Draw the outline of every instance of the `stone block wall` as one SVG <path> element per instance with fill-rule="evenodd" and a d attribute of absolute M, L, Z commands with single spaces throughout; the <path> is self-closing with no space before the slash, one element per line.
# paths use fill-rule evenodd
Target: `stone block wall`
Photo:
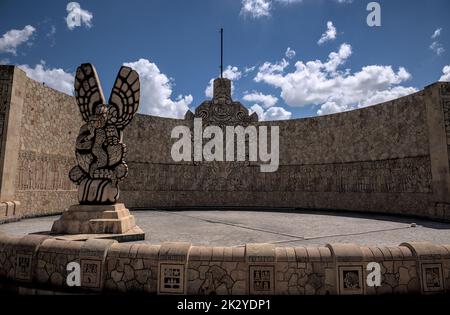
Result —
<path fill-rule="evenodd" d="M 8 149 L 9 158 L 2 161 L 4 183 L 2 187 L 11 186 L 9 194 L 1 196 L 0 213 L 0 222 L 12 218 L 11 216 L 3 217 L 3 204 L 7 202 L 16 202 L 16 206 L 14 218 L 30 217 L 49 214 L 60 213 L 72 204 L 76 203 L 76 187 L 69 181 L 68 172 L 75 163 L 74 146 L 82 120 L 73 97 L 52 89 L 27 77 L 23 71 L 16 67 L 10 66 L 0 66 L 0 97 L 6 112 L 14 112 L 14 116 L 10 115 L 7 120 L 3 119 L 3 139 L 9 133 L 13 133 L 10 138 L 4 139 L 1 150 Z M 11 207 L 7 207 L 9 212 L 13 211 Z"/>
<path fill-rule="evenodd" d="M 75 164 L 74 146 L 79 129 L 82 124 L 81 116 L 73 97 L 44 86 L 36 81 L 26 78 L 26 89 L 22 113 L 20 139 L 20 148 L 18 158 L 18 166 L 15 179 L 16 194 L 15 199 L 20 201 L 23 216 L 27 217 L 61 212 L 71 205 L 77 203 L 76 187 L 68 178 L 69 171 Z"/>
<path fill-rule="evenodd" d="M 450 245 L 437 245 L 423 242 L 407 243 L 395 246 L 362 247 L 352 244 L 329 244 L 319 247 L 277 247 L 271 244 L 248 244 L 242 247 L 213 247 L 193 246 L 189 243 L 164 243 L 160 245 L 118 243 L 110 240 L 91 240 L 83 242 L 56 240 L 45 236 L 31 235 L 23 237 L 11 237 L 0 235 L 0 288 L 27 294 L 54 293 L 108 293 L 124 293 L 210 295 L 370 295 L 393 294 L 433 294 L 450 292 Z M 68 286 L 66 279 L 73 276 L 72 269 L 67 267 L 72 261 L 80 265 L 80 286 Z M 380 285 L 375 287 L 367 284 L 376 267 L 380 272 Z"/>
<path fill-rule="evenodd" d="M 184 125 L 193 127 L 190 119 L 172 119 L 138 114 L 124 132 L 124 142 L 128 148 L 127 162 L 130 176 L 121 184 L 121 200 L 128 208 L 227 207 L 326 209 L 402 214 L 450 221 L 450 83 L 436 83 L 414 94 L 375 106 L 338 114 L 311 118 L 269 122 L 251 122 L 256 126 L 280 126 L 280 167 L 275 173 L 261 173 L 258 163 L 252 162 L 173 162 L 170 152 L 172 146 L 171 131 L 175 126 Z M 68 172 L 75 163 L 74 146 L 82 120 L 73 97 L 56 91 L 28 78 L 22 70 L 12 66 L 0 66 L 0 222 L 26 217 L 59 213 L 77 202 L 76 187 L 68 180 Z"/>

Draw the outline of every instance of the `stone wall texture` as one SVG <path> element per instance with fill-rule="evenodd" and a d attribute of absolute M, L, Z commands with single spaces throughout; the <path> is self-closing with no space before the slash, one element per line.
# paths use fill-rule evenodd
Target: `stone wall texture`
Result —
<path fill-rule="evenodd" d="M 20 133 L 15 176 L 9 180 L 14 181 L 15 191 L 14 200 L 19 200 L 22 217 L 28 217 L 62 212 L 70 205 L 76 203 L 76 186 L 72 184 L 68 177 L 68 173 L 75 163 L 74 145 L 82 120 L 73 97 L 59 92 L 33 80 L 25 77 L 23 96 L 22 114 L 18 123 L 20 127 Z"/>
<path fill-rule="evenodd" d="M 242 247 L 211 247 L 193 246 L 189 243 L 164 243 L 160 245 L 118 243 L 110 240 L 90 240 L 83 242 L 56 240 L 45 236 L 31 235 L 23 237 L 10 237 L 0 234 L 0 289 L 14 290 L 24 294 L 70 293 L 91 292 L 208 295 L 368 295 L 395 294 L 437 294 L 450 292 L 450 245 L 437 245 L 425 242 L 405 243 L 395 246 L 362 247 L 352 244 L 328 244 L 322 247 L 277 247 L 272 244 L 248 244 Z M 72 280 L 74 268 L 67 265 L 74 262 L 79 265 L 80 286 L 69 286 L 66 280 L 69 275 Z M 372 276 L 375 270 L 379 271 L 379 285 L 371 286 L 367 280 L 377 280 Z"/>
<path fill-rule="evenodd" d="M 411 215 L 446 221 L 450 220 L 450 83 L 436 83 L 412 95 L 370 107 L 343 113 L 312 118 L 267 122 L 250 122 L 256 126 L 279 126 L 280 142 L 280 168 L 274 173 L 262 173 L 257 162 L 174 162 L 170 153 L 175 139 L 171 139 L 171 131 L 175 126 L 184 125 L 192 128 L 192 119 L 172 119 L 138 114 L 124 132 L 124 142 L 128 148 L 127 162 L 130 176 L 121 184 L 121 200 L 128 208 L 226 207 L 331 209 Z M 12 158 L 1 160 L 3 175 L 0 205 L 0 221 L 5 219 L 4 213 L 15 213 L 13 217 L 27 217 L 61 212 L 76 202 L 76 187 L 68 180 L 68 172 L 75 163 L 74 146 L 82 120 L 73 97 L 56 91 L 29 79 L 19 68 L 0 66 L 0 97 L 1 155 L 6 150 Z M 17 125 L 18 143 L 7 146 L 6 132 Z M 16 108 L 20 100 L 20 114 L 8 119 L 6 113 Z"/>

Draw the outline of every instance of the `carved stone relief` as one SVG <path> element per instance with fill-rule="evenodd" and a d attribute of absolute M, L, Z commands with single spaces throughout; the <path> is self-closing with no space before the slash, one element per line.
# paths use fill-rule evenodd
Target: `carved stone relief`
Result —
<path fill-rule="evenodd" d="M 273 173 L 261 173 L 258 167 L 245 162 L 204 162 L 197 165 L 187 164 L 172 165 L 162 164 L 130 163 L 130 176 L 131 180 L 124 183 L 124 190 L 147 191 L 165 191 L 169 190 L 182 191 L 198 190 L 203 191 L 285 191 L 324 192 L 370 192 L 389 193 L 394 192 L 417 193 L 428 193 L 432 191 L 431 184 L 431 173 L 429 156 L 411 158 L 338 164 L 306 165 L 281 165 L 278 171 Z"/>
<path fill-rule="evenodd" d="M 112 204 L 117 202 L 119 195 L 118 183 L 127 177 L 128 168 L 125 162 L 126 146 L 122 142 L 123 129 L 130 123 L 138 109 L 140 94 L 140 84 L 137 72 L 128 67 L 122 66 L 114 84 L 108 104 L 106 104 L 95 68 L 90 64 L 83 64 L 77 70 L 75 81 L 75 97 L 85 124 L 81 128 L 76 143 L 76 157 L 78 165 L 72 168 L 69 174 L 70 179 L 79 186 L 79 204 Z"/>

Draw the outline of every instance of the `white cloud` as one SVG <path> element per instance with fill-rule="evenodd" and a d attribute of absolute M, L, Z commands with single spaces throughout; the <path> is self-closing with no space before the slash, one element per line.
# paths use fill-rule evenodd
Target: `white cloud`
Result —
<path fill-rule="evenodd" d="M 245 67 L 244 68 L 244 74 L 247 74 L 254 71 L 256 68 L 256 66 L 247 66 Z"/>
<path fill-rule="evenodd" d="M 242 5 L 241 9 L 240 14 L 245 16 L 249 16 L 253 18 L 257 18 L 270 16 L 270 12 L 272 4 L 270 0 L 242 0 Z"/>
<path fill-rule="evenodd" d="M 430 46 L 429 48 L 437 54 L 438 56 L 442 55 L 445 51 L 445 50 L 440 42 L 436 41 L 434 41 Z"/>
<path fill-rule="evenodd" d="M 435 39 L 441 35 L 442 28 L 437 28 L 439 29 L 436 29 L 431 37 L 433 39 Z"/>
<path fill-rule="evenodd" d="M 229 65 L 224 71 L 223 73 L 223 77 L 228 79 L 232 81 L 231 84 L 231 92 L 233 95 L 234 87 L 233 81 L 239 80 L 242 76 L 242 72 L 237 68 L 239 67 Z M 208 85 L 205 90 L 205 96 L 211 98 L 213 97 L 213 88 L 214 78 L 213 78 L 209 81 Z"/>
<path fill-rule="evenodd" d="M 339 104 L 334 101 L 328 101 L 323 104 L 322 104 L 320 108 L 317 112 L 318 115 L 325 115 L 347 111 L 352 109 L 351 107 L 345 104 Z"/>
<path fill-rule="evenodd" d="M 0 65 L 6 65 L 10 63 L 10 59 L 6 58 L 2 58 L 4 59 L 0 59 Z"/>
<path fill-rule="evenodd" d="M 361 108 L 377 104 L 396 99 L 403 96 L 411 94 L 417 92 L 417 89 L 410 87 L 396 86 L 392 88 L 384 90 L 376 91 L 372 93 L 365 99 L 361 100 L 359 104 L 355 105 L 342 103 L 342 102 L 330 100 L 321 105 L 320 109 L 317 112 L 318 115 L 324 115 L 331 114 L 354 109 L 357 108 Z"/>
<path fill-rule="evenodd" d="M 272 107 L 278 102 L 278 98 L 274 96 L 270 95 L 266 95 L 260 92 L 253 92 L 244 95 L 243 100 L 250 102 L 258 103 L 262 104 L 264 108 L 268 108 Z"/>
<path fill-rule="evenodd" d="M 209 98 L 212 98 L 213 96 L 213 85 L 214 79 L 210 79 L 210 80 L 205 90 L 205 96 Z"/>
<path fill-rule="evenodd" d="M 418 91 L 416 90 L 418 89 L 411 87 L 396 86 L 389 89 L 376 91 L 370 94 L 367 99 L 363 99 L 358 106 L 360 108 L 369 106 L 382 103 L 387 101 L 396 99 L 406 95 L 412 94 Z"/>
<path fill-rule="evenodd" d="M 58 68 L 46 68 L 44 60 L 33 68 L 27 65 L 21 65 L 18 67 L 26 72 L 27 76 L 36 81 L 44 83 L 48 86 L 54 89 L 67 94 L 73 95 L 74 76 L 71 74 L 66 72 L 62 69 Z"/>
<path fill-rule="evenodd" d="M 399 86 L 402 83 L 410 79 L 411 75 L 402 66 L 395 72 L 391 66 L 375 65 L 369 65 L 362 68 L 359 72 L 353 73 L 348 69 L 344 71 L 338 70 L 352 54 L 351 45 L 343 43 L 340 47 L 339 51 L 330 53 L 326 62 L 318 60 L 305 62 L 299 61 L 295 63 L 295 71 L 285 74 L 286 65 L 285 61 L 273 64 L 266 62 L 259 69 L 254 79 L 257 82 L 264 82 L 280 89 L 282 98 L 289 106 L 296 106 L 317 105 L 321 106 L 318 112 L 319 115 L 327 113 L 343 111 L 376 104 L 415 92 L 416 88 Z"/>
<path fill-rule="evenodd" d="M 443 71 L 442 69 L 443 74 L 440 78 L 439 81 L 448 82 L 450 82 L 450 65 L 446 65 L 445 67 L 444 65 Z"/>
<path fill-rule="evenodd" d="M 18 30 L 14 29 L 7 31 L 0 39 L 0 52 L 4 52 L 11 53 L 16 55 L 18 46 L 25 42 L 27 42 L 36 30 L 33 26 L 27 24 L 22 30 Z"/>
<path fill-rule="evenodd" d="M 289 4 L 300 3 L 304 0 L 275 0 L 275 1 L 280 3 L 283 4 Z"/>
<path fill-rule="evenodd" d="M 242 0 L 242 4 L 240 12 L 241 16 L 249 16 L 255 19 L 265 17 L 269 17 L 273 8 L 273 3 L 278 3 L 282 5 L 289 5 L 297 3 L 300 3 L 304 0 Z"/>
<path fill-rule="evenodd" d="M 445 51 L 443 45 L 436 39 L 441 36 L 442 28 L 439 28 L 435 30 L 431 37 L 432 40 L 433 38 L 433 41 L 429 47 L 429 48 L 439 56 L 443 54 Z"/>
<path fill-rule="evenodd" d="M 293 59 L 291 58 L 295 57 L 296 53 L 296 51 L 294 50 L 289 47 L 288 47 L 285 53 L 285 56 L 289 59 Z"/>
<path fill-rule="evenodd" d="M 141 98 L 140 111 L 141 113 L 174 118 L 182 118 L 188 109 L 188 106 L 192 103 L 193 99 L 191 95 L 184 96 L 180 95 L 174 100 L 171 99 L 172 91 L 172 85 L 169 78 L 165 74 L 161 73 L 156 65 L 145 59 L 140 59 L 136 62 L 124 63 L 124 65 L 131 67 L 139 73 L 141 85 Z M 43 82 L 48 86 L 57 90 L 71 95 L 73 94 L 74 76 L 61 69 L 52 69 L 46 68 L 44 60 L 33 68 L 27 65 L 21 65 L 20 68 L 26 72 L 29 77 L 39 82 Z"/>
<path fill-rule="evenodd" d="M 235 80 L 239 80 L 241 78 L 242 74 L 236 66 L 231 66 L 229 65 L 224 71 L 222 76 L 233 81 Z"/>
<path fill-rule="evenodd" d="M 301 3 L 304 1 L 302 0 L 242 0 L 241 3 L 242 3 L 240 13 L 241 16 L 249 16 L 255 19 L 260 18 L 267 17 L 271 16 L 271 12 L 275 5 L 276 4 L 287 6 L 289 5 Z M 332 0 L 339 3 L 344 4 L 352 3 L 354 0 Z"/>
<path fill-rule="evenodd" d="M 286 120 L 291 118 L 292 114 L 291 112 L 285 110 L 284 108 L 280 107 L 271 107 L 265 111 L 262 107 L 257 104 L 256 104 L 251 107 L 249 111 L 251 113 L 256 112 L 258 116 L 260 121 L 281 120 Z"/>
<path fill-rule="evenodd" d="M 52 24 L 49 32 L 47 32 L 46 36 L 51 42 L 51 47 L 53 47 L 54 46 L 56 42 L 55 37 L 56 31 L 56 27 L 53 25 Z"/>
<path fill-rule="evenodd" d="M 82 9 L 79 3 L 75 2 L 69 2 L 66 7 L 67 14 L 66 21 L 67 27 L 72 31 L 75 27 L 79 27 L 83 25 L 83 24 L 89 28 L 93 25 L 92 24 L 91 22 L 93 18 L 93 14 L 87 10 Z"/>
<path fill-rule="evenodd" d="M 328 41 L 334 40 L 336 38 L 337 32 L 337 31 L 332 22 L 333 21 L 328 21 L 327 24 L 327 30 L 323 33 L 321 37 L 318 41 L 317 43 L 320 45 Z"/>
<path fill-rule="evenodd" d="M 274 105 L 278 102 L 278 98 L 274 96 L 270 95 L 266 95 L 260 92 L 252 92 L 244 95 L 243 100 L 256 103 L 250 107 L 250 114 L 256 112 L 258 116 L 260 121 L 273 120 L 282 120 L 291 119 L 292 113 L 281 107 L 275 107 Z"/>
<path fill-rule="evenodd" d="M 266 62 L 261 66 L 259 67 L 259 71 L 254 79 L 256 82 L 270 80 L 270 76 L 273 75 L 275 76 L 281 73 L 283 73 L 284 69 L 289 65 L 289 61 L 288 63 L 284 58 L 281 61 L 274 64 L 267 62 Z M 271 82 L 266 82 L 269 83 Z"/>
<path fill-rule="evenodd" d="M 141 96 L 140 113 L 148 114 L 158 116 L 176 118 L 182 118 L 189 109 L 189 105 L 192 103 L 193 99 L 192 95 L 184 96 L 180 95 L 174 100 L 171 99 L 172 91 L 172 84 L 169 78 L 163 73 L 162 74 L 156 64 L 142 58 L 137 61 L 123 64 L 132 68 L 138 72 L 140 78 L 141 88 Z"/>
<path fill-rule="evenodd" d="M 53 37 L 56 33 L 56 27 L 53 25 L 51 25 L 50 31 L 45 35 L 48 37 Z"/>

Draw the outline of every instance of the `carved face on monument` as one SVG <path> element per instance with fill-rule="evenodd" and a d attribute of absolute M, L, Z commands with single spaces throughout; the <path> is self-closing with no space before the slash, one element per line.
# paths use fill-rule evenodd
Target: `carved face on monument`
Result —
<path fill-rule="evenodd" d="M 89 117 L 88 125 L 93 129 L 97 129 L 102 128 L 105 126 L 107 119 L 107 106 L 104 104 L 100 104 L 102 105 L 97 106 L 95 113 L 95 114 Z"/>
<path fill-rule="evenodd" d="M 115 82 L 108 105 L 105 101 L 95 68 L 90 64 L 83 64 L 78 68 L 75 80 L 75 96 L 81 113 L 85 123 L 80 129 L 76 144 L 76 156 L 78 164 L 70 171 L 69 176 L 72 181 L 79 185 L 79 203 L 84 204 L 109 204 L 114 203 L 118 200 L 119 194 L 118 182 L 126 178 L 128 168 L 124 159 L 126 147 L 121 141 L 123 129 L 128 125 L 134 116 L 139 106 L 140 86 L 138 74 L 129 67 L 122 67 Z"/>

